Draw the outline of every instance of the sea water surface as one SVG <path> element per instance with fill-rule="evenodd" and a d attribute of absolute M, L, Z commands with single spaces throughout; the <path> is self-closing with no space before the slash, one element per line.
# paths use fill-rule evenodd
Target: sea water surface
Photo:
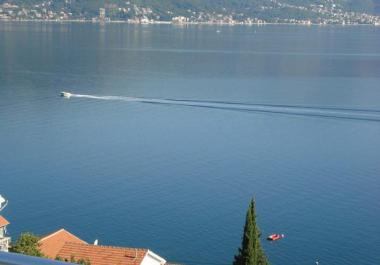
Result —
<path fill-rule="evenodd" d="M 372 265 L 380 263 L 380 27 L 308 27 L 290 26 L 236 27 L 61 23 L 28 23 L 0 22 L 0 193 L 11 201 L 3 214 L 10 221 L 9 232 L 14 239 L 24 230 L 43 235 L 63 227 L 89 242 L 99 239 L 101 244 L 149 248 L 170 261 L 188 265 L 230 265 L 240 244 L 246 209 L 251 198 L 256 198 L 258 219 L 263 237 L 272 233 L 285 233 L 285 239 L 276 243 L 263 242 L 263 247 L 273 265 L 312 265 L 318 260 L 320 264 L 341 265 L 351 264 Z M 76 94 L 69 99 L 60 98 L 59 93 L 63 90 Z"/>

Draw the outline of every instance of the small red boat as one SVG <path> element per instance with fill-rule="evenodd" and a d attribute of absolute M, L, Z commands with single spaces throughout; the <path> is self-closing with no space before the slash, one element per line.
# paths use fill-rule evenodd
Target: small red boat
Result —
<path fill-rule="evenodd" d="M 269 235 L 267 238 L 267 240 L 272 241 L 276 241 L 281 239 L 284 238 L 284 234 L 271 234 L 273 235 Z"/>

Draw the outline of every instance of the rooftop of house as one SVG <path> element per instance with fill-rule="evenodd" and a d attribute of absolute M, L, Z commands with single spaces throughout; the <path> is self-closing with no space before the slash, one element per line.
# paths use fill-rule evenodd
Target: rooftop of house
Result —
<path fill-rule="evenodd" d="M 0 228 L 4 227 L 10 224 L 4 217 L 0 215 Z"/>
<path fill-rule="evenodd" d="M 42 252 L 46 256 L 50 258 L 55 259 L 56 258 L 58 253 L 62 248 L 65 244 L 66 242 L 70 242 L 83 244 L 87 244 L 87 242 L 86 242 L 74 235 L 64 229 L 61 229 L 57 231 L 44 237 L 39 240 L 41 253 Z"/>
<path fill-rule="evenodd" d="M 72 256 L 75 260 L 87 260 L 93 265 L 103 265 L 107 264 L 120 265 L 140 265 L 142 262 L 148 251 L 147 249 L 142 249 L 126 248 L 116 247 L 102 246 L 90 245 L 67 242 L 58 253 L 58 257 L 70 261 Z"/>
<path fill-rule="evenodd" d="M 70 261 L 73 259 L 76 261 L 82 260 L 89 261 L 91 265 L 127 265 L 156 264 L 169 265 L 166 260 L 147 249 L 107 246 L 93 245 L 86 242 L 67 231 L 62 229 L 40 239 L 40 251 L 46 256 L 52 259 L 58 258 L 65 261 Z"/>

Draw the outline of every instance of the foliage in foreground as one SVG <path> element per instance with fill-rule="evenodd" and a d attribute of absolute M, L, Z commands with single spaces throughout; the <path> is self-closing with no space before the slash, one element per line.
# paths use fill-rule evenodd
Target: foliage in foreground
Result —
<path fill-rule="evenodd" d="M 16 253 L 32 256 L 41 257 L 43 257 L 43 255 L 39 249 L 39 244 L 38 242 L 40 238 L 32 233 L 26 232 L 27 233 L 22 233 L 15 243 L 15 244 L 11 246 L 10 251 Z"/>
<path fill-rule="evenodd" d="M 81 259 L 76 260 L 74 256 L 71 256 L 70 260 L 61 258 L 62 257 L 57 256 L 56 259 L 57 261 L 61 261 L 74 263 L 84 265 L 91 265 L 90 261 L 89 260 Z"/>

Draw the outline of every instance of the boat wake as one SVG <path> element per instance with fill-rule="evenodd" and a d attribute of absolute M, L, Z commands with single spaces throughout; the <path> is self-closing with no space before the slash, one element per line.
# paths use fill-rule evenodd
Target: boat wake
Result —
<path fill-rule="evenodd" d="M 171 105 L 215 109 L 234 111 L 266 113 L 290 115 L 294 115 L 314 117 L 343 119 L 360 120 L 380 122 L 380 110 L 372 109 L 343 108 L 335 107 L 302 106 L 300 105 L 285 105 L 265 104 L 245 103 L 221 101 L 188 100 L 176 99 L 161 99 L 137 97 L 109 96 L 103 96 L 79 94 L 70 93 L 70 97 L 75 98 L 80 98 L 100 100 L 122 101 L 129 102 L 134 102 L 154 104 Z"/>

